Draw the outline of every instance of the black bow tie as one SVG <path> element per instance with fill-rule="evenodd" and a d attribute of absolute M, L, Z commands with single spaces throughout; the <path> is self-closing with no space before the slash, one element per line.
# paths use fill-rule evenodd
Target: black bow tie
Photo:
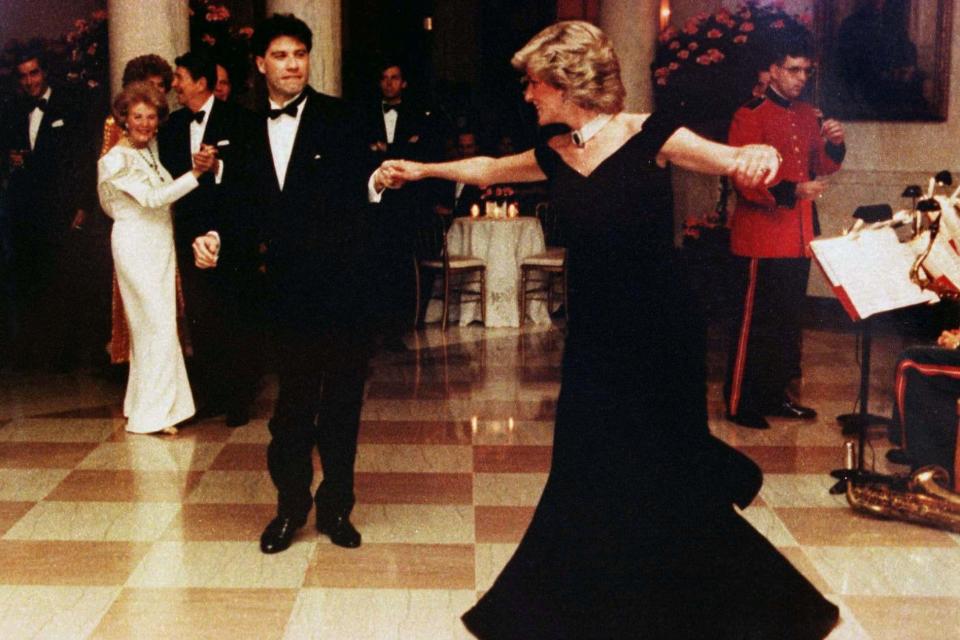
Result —
<path fill-rule="evenodd" d="M 306 93 L 302 92 L 299 97 L 282 108 L 274 109 L 270 109 L 267 116 L 271 119 L 276 119 L 283 115 L 288 115 L 294 118 L 297 118 L 298 107 L 306 99 Z"/>
<path fill-rule="evenodd" d="M 33 105 L 35 109 L 39 109 L 43 112 L 46 110 L 48 103 L 47 99 L 43 98 L 35 100 Z"/>
<path fill-rule="evenodd" d="M 398 105 L 395 105 L 386 103 L 382 103 L 382 110 L 384 115 L 391 111 L 395 111 L 399 113 Z"/>
<path fill-rule="evenodd" d="M 202 124 L 206 114 L 205 110 L 201 110 L 194 113 L 191 118 L 194 122 L 198 124 Z"/>

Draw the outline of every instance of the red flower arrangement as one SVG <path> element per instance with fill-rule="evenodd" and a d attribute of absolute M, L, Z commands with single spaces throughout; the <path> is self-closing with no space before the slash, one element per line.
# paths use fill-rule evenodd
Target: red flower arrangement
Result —
<path fill-rule="evenodd" d="M 77 19 L 74 23 L 74 29 L 60 38 L 65 47 L 65 74 L 68 82 L 82 85 L 91 90 L 106 84 L 109 72 L 109 54 L 108 50 L 109 40 L 107 30 L 107 12 L 102 10 L 92 12 L 87 19 Z"/>
<path fill-rule="evenodd" d="M 234 83 L 234 92 L 241 93 L 247 89 L 250 69 L 249 42 L 254 30 L 248 26 L 238 26 L 234 24 L 233 16 L 223 0 L 190 0 L 190 24 L 191 46 L 193 50 L 206 50 L 212 53 L 214 58 L 227 69 Z"/>
<path fill-rule="evenodd" d="M 813 20 L 811 14 L 792 16 L 783 9 L 784 2 L 763 3 L 749 2 L 735 11 L 720 9 L 712 14 L 700 13 L 687 20 L 681 27 L 669 26 L 660 33 L 657 51 L 651 67 L 655 97 L 658 107 L 684 108 L 693 120 L 692 125 L 701 133 L 716 139 L 725 137 L 730 118 L 737 107 L 748 99 L 756 83 L 758 69 L 771 40 L 787 32 L 807 32 L 806 26 Z"/>

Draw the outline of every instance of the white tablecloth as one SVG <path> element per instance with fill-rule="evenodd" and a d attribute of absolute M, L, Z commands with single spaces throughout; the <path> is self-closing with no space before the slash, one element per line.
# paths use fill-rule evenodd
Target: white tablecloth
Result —
<path fill-rule="evenodd" d="M 544 235 L 539 220 L 533 217 L 523 217 L 498 219 L 461 217 L 454 220 L 447 235 L 447 246 L 451 255 L 469 255 L 482 259 L 486 265 L 486 327 L 519 327 L 519 290 L 521 261 L 526 257 L 545 251 Z M 527 319 L 537 324 L 550 323 L 550 317 L 544 301 L 532 300 L 527 303 Z M 480 318 L 480 308 L 476 302 L 459 305 L 459 325 L 464 326 Z"/>

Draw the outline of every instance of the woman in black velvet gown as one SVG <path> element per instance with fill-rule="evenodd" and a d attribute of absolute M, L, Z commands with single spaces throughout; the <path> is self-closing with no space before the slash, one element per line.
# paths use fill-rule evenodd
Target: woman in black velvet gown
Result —
<path fill-rule="evenodd" d="M 565 348 L 550 475 L 532 521 L 517 550 L 491 589 L 462 619 L 470 631 L 481 639 L 815 639 L 823 638 L 836 623 L 839 612 L 733 509 L 733 503 L 745 508 L 760 489 L 760 471 L 750 460 L 711 436 L 707 424 L 704 332 L 688 291 L 680 281 L 672 240 L 672 203 L 667 161 L 705 173 L 729 175 L 746 184 L 772 183 L 780 165 L 776 151 L 763 145 L 734 148 L 700 139 L 668 114 L 624 114 L 619 64 L 607 38 L 596 27 L 582 22 L 561 22 L 542 31 L 514 56 L 513 65 L 526 74 L 525 99 L 537 108 L 539 124 L 566 123 L 573 130 L 524 153 L 499 159 L 480 158 L 430 165 L 399 161 L 381 167 L 395 183 L 432 177 L 478 184 L 546 180 L 568 243 L 570 321 Z"/>

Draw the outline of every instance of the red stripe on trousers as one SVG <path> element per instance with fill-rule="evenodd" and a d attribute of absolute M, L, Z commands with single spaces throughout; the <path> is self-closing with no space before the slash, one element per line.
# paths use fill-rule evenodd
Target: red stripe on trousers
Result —
<path fill-rule="evenodd" d="M 755 299 L 757 278 L 759 263 L 759 258 L 751 258 L 749 269 L 749 280 L 744 302 L 744 309 L 732 379 L 731 390 L 728 410 L 732 415 L 738 413 L 743 381 L 750 329 Z"/>

